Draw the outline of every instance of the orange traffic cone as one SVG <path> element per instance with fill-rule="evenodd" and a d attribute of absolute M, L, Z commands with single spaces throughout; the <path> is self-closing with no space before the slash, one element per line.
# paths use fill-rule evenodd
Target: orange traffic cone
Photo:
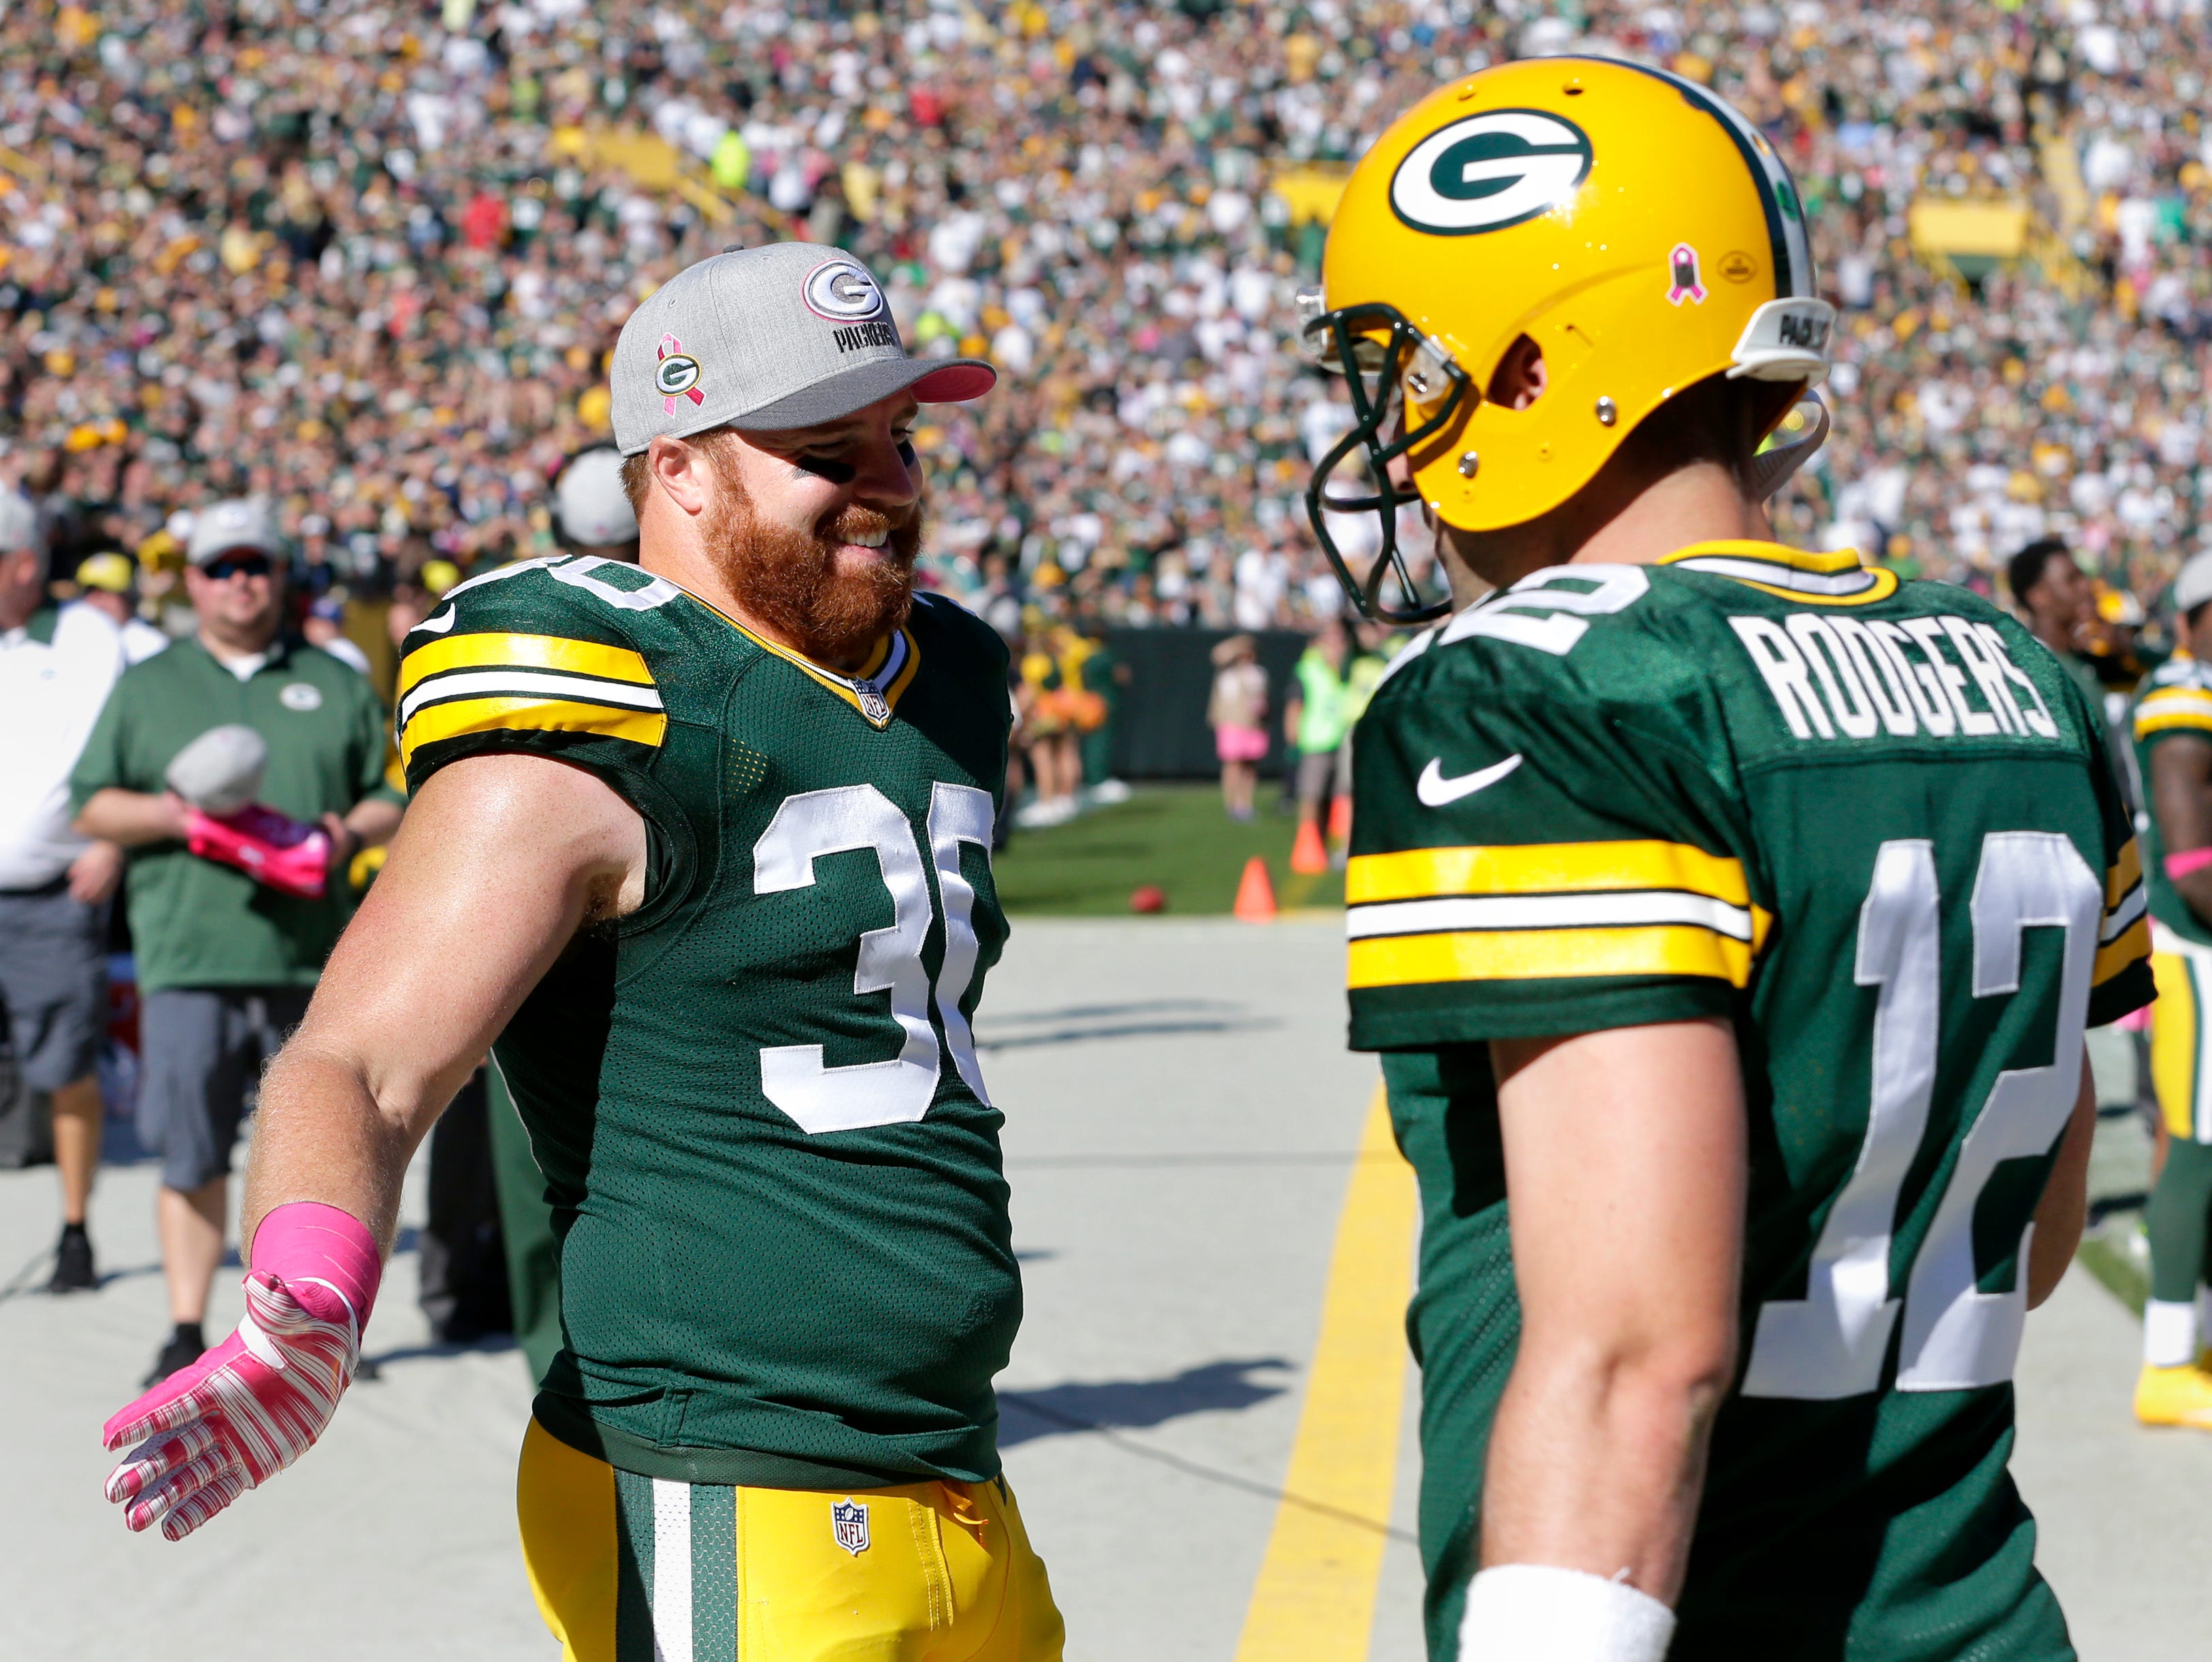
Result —
<path fill-rule="evenodd" d="M 1352 798 L 1346 794 L 1333 797 L 1328 820 L 1328 834 L 1329 841 L 1340 845 L 1348 841 L 1351 831 L 1352 808 Z"/>
<path fill-rule="evenodd" d="M 1249 858 L 1243 870 L 1233 909 L 1233 915 L 1241 921 L 1257 923 L 1271 922 L 1278 910 L 1265 859 L 1256 854 Z"/>
<path fill-rule="evenodd" d="M 1319 824 L 1316 821 L 1305 820 L 1300 823 L 1289 861 L 1290 868 L 1295 873 L 1308 875 L 1324 873 L 1328 870 L 1328 858 Z"/>

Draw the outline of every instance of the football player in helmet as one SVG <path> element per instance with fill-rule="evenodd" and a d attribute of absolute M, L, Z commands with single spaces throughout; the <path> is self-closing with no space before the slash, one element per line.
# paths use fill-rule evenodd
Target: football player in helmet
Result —
<path fill-rule="evenodd" d="M 1800 401 L 1827 368 L 1832 311 L 1816 294 L 1801 203 L 1761 132 L 1698 84 L 1626 63 L 1558 57 L 1485 70 L 1436 92 L 1388 129 L 1348 181 L 1303 328 L 1317 357 L 1345 375 L 1358 423 L 1320 464 L 1309 500 L 1315 526 L 1362 611 L 1401 623 L 1451 616 L 1402 652 L 1358 726 L 1348 913 L 1352 1043 L 1381 1052 L 1398 1139 L 1419 1175 L 1425 1217 L 1411 1330 L 1424 1371 L 1422 1532 L 1431 1653 L 1504 1662 L 1796 1658 L 2053 1662 L 2073 1656 L 2063 1615 L 2032 1564 L 2035 1526 L 2008 1476 L 2014 1361 L 2025 1313 L 2056 1284 L 2080 1231 L 2093 1108 L 2081 1034 L 2151 998 L 2138 858 L 2094 709 L 2025 629 L 1969 592 L 1777 543 L 1763 503 L 1826 432 L 1826 415 Z M 1401 547 L 1400 507 L 1419 506 L 1434 546 Z M 1362 540 L 1338 530 L 1363 511 L 1379 522 Z"/>

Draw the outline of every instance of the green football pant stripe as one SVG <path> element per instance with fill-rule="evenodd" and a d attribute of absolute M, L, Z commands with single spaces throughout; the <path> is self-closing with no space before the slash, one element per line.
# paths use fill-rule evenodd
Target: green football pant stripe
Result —
<path fill-rule="evenodd" d="M 654 1499 L 653 1479 L 617 1469 L 616 1472 L 617 1576 L 616 1623 L 616 1662 L 656 1662 L 650 1594 L 655 1568 Z"/>
<path fill-rule="evenodd" d="M 688 1496 L 690 1531 L 692 1662 L 737 1662 L 738 1589 L 737 1586 L 735 1489 L 730 1486 L 691 1485 Z"/>
<path fill-rule="evenodd" d="M 617 1662 L 737 1662 L 737 1594 L 735 1489 L 730 1486 L 694 1485 L 616 1471 L 617 1514 Z"/>
<path fill-rule="evenodd" d="M 2150 1297 L 2162 1302 L 2185 1303 L 2192 1300 L 2205 1266 L 2212 1210 L 2212 1146 L 2177 1137 L 2169 1138 L 2166 1159 L 2146 1208 L 2145 1220 L 2152 1265 Z"/>

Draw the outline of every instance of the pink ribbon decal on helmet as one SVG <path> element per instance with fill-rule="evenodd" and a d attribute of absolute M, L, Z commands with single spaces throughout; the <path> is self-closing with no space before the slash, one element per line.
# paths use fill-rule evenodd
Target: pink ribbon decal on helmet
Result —
<path fill-rule="evenodd" d="M 1686 299 L 1701 305 L 1709 293 L 1701 280 L 1699 258 L 1696 250 L 1687 243 L 1677 243 L 1669 252 L 1669 266 L 1672 282 L 1667 297 L 1670 303 L 1678 306 Z"/>
<path fill-rule="evenodd" d="M 703 404 L 703 394 L 696 386 L 697 367 L 695 361 L 691 364 L 692 382 L 672 392 L 667 392 L 665 381 L 660 383 L 665 394 L 664 397 L 664 413 L 671 417 L 676 414 L 678 396 L 689 398 L 695 406 Z M 683 355 L 681 342 L 672 334 L 664 333 L 658 344 L 657 361 L 665 361 L 672 356 Z"/>

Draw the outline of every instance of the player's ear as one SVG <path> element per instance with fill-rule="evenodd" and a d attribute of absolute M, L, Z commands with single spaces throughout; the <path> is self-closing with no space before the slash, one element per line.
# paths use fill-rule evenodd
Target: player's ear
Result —
<path fill-rule="evenodd" d="M 1527 334 L 1517 337 L 1501 358 L 1485 394 L 1487 402 L 1514 410 L 1525 409 L 1541 397 L 1548 384 L 1548 373 L 1541 347 Z"/>
<path fill-rule="evenodd" d="M 686 515 L 696 516 L 705 512 L 715 488 L 713 462 L 702 445 L 682 440 L 656 436 L 646 453 L 650 487 L 647 495 L 661 494 Z"/>

